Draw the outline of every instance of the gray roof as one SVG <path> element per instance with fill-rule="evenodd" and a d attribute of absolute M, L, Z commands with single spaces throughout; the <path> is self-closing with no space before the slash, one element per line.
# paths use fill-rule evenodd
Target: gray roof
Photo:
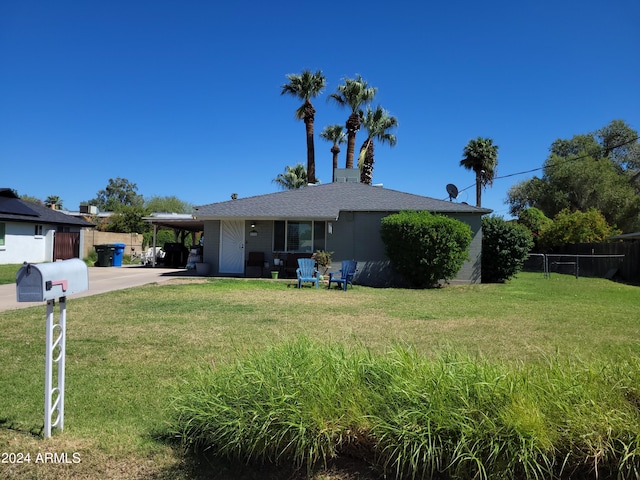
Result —
<path fill-rule="evenodd" d="M 94 225 L 83 219 L 73 217 L 40 205 L 22 200 L 9 189 L 5 188 L 0 188 L 0 221 L 11 222 L 25 222 L 41 224 L 64 225 L 71 225 L 83 227 L 89 227 Z"/>
<path fill-rule="evenodd" d="M 457 203 L 359 183 L 344 182 L 323 184 L 268 194 L 210 204 L 196 207 L 196 219 L 204 220 L 237 218 L 252 219 L 313 219 L 338 220 L 341 211 L 360 211 L 393 212 L 404 210 L 423 210 L 439 213 L 460 213 L 481 215 L 491 213 L 490 209 L 479 208 L 462 203 Z"/>

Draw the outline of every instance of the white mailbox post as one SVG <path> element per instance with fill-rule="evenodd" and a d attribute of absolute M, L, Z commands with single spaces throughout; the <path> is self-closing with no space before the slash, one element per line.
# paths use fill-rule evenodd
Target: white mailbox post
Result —
<path fill-rule="evenodd" d="M 50 263 L 38 264 L 26 264 L 17 271 L 16 280 L 17 302 L 47 302 L 46 325 L 45 374 L 45 400 L 44 433 L 45 438 L 50 438 L 52 428 L 56 427 L 63 431 L 64 423 L 64 387 L 65 365 L 66 331 L 66 295 L 88 290 L 88 270 L 86 264 L 79 258 Z M 58 324 L 54 320 L 54 307 L 56 299 L 59 299 L 60 309 Z M 57 364 L 57 386 L 54 388 L 54 364 Z M 52 417 L 57 413 L 54 421 Z"/>

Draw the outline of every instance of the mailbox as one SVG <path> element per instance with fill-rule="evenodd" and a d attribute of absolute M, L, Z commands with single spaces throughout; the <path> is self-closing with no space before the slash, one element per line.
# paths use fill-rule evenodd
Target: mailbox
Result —
<path fill-rule="evenodd" d="M 25 263 L 18 271 L 16 277 L 17 302 L 36 302 L 52 300 L 72 294 L 88 290 L 88 269 L 85 263 L 79 259 L 70 259 L 51 263 L 33 264 Z"/>

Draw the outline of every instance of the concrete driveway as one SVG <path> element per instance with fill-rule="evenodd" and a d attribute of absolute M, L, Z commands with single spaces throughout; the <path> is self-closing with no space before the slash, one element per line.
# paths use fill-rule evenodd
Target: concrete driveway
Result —
<path fill-rule="evenodd" d="M 122 289 L 160 282 L 182 277 L 196 277 L 194 270 L 180 270 L 168 268 L 131 266 L 121 267 L 88 267 L 89 283 L 89 289 L 84 292 L 68 295 L 69 299 L 77 298 Z M 23 308 L 40 304 L 44 305 L 47 302 L 16 302 L 16 288 L 15 284 L 0 285 L 0 312 L 15 309 Z"/>

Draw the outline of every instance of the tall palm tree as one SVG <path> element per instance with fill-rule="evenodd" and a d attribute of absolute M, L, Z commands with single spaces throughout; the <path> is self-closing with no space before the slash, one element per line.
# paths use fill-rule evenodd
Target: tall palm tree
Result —
<path fill-rule="evenodd" d="M 337 86 L 337 92 L 328 96 L 341 106 L 347 106 L 351 109 L 351 113 L 346 123 L 347 137 L 347 145 L 346 168 L 353 168 L 356 134 L 360 127 L 360 118 L 362 114 L 361 110 L 362 106 L 370 103 L 375 96 L 377 89 L 373 87 L 369 87 L 368 83 L 359 75 L 354 79 L 344 78 L 344 84 Z"/>
<path fill-rule="evenodd" d="M 300 75 L 294 74 L 286 74 L 289 83 L 282 85 L 281 95 L 288 94 L 303 100 L 303 104 L 296 110 L 295 115 L 297 119 L 304 121 L 306 132 L 307 154 L 307 174 L 309 183 L 316 183 L 315 168 L 314 133 L 315 109 L 309 100 L 319 95 L 326 86 L 326 78 L 320 70 L 313 73 L 309 70 L 304 70 Z"/>
<path fill-rule="evenodd" d="M 284 172 L 279 174 L 272 182 L 279 185 L 282 190 L 291 190 L 303 187 L 308 184 L 307 172 L 303 164 L 299 163 L 294 166 L 286 166 Z"/>
<path fill-rule="evenodd" d="M 460 166 L 475 172 L 476 176 L 476 206 L 481 208 L 481 200 L 482 188 L 492 184 L 497 171 L 498 159 L 498 146 L 493 144 L 492 139 L 479 137 L 468 142 L 463 151 L 464 158 L 460 162 Z"/>
<path fill-rule="evenodd" d="M 368 134 L 366 139 L 361 148 L 358 162 L 361 178 L 360 182 L 371 185 L 374 160 L 374 140 L 378 141 L 382 144 L 387 144 L 392 147 L 396 145 L 397 139 L 395 135 L 387 131 L 398 126 L 398 121 L 396 117 L 390 115 L 389 112 L 378 105 L 374 110 L 368 105 L 366 112 L 361 119 L 362 123 Z"/>
<path fill-rule="evenodd" d="M 320 133 L 320 137 L 328 141 L 333 143 L 331 150 L 332 155 L 333 153 L 333 174 L 332 179 L 335 180 L 335 171 L 338 167 L 338 158 L 340 151 L 339 145 L 346 143 L 346 135 L 344 131 L 344 126 L 337 124 L 339 125 L 334 125 L 328 126 Z"/>

